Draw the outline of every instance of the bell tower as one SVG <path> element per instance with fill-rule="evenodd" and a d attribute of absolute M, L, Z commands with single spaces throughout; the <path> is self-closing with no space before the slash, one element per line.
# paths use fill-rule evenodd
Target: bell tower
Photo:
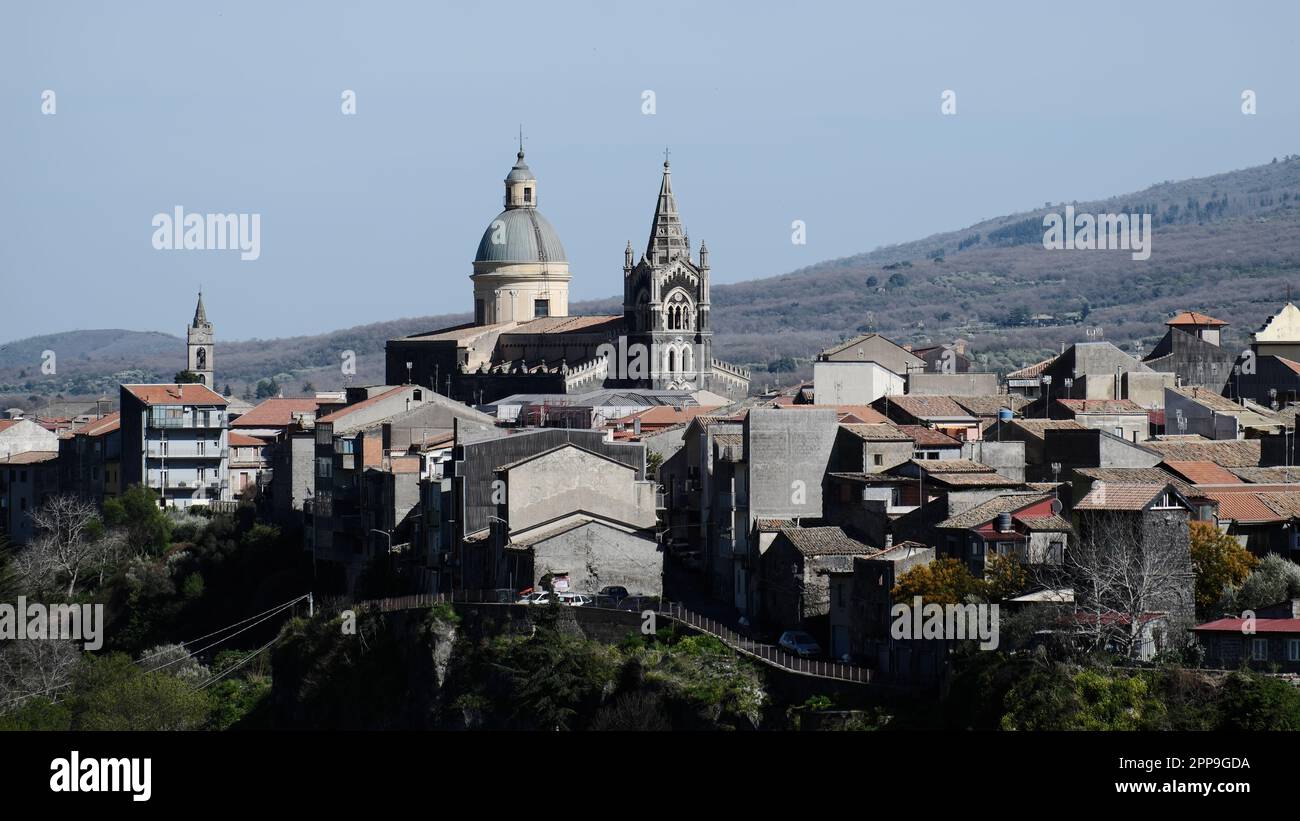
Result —
<path fill-rule="evenodd" d="M 215 390 L 213 361 L 214 335 L 213 325 L 207 319 L 205 308 L 200 290 L 194 316 L 191 324 L 187 329 L 187 370 L 197 374 L 201 383 Z"/>

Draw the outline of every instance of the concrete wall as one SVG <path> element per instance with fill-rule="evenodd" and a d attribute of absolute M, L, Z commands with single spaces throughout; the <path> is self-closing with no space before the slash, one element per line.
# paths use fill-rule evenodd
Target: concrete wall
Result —
<path fill-rule="evenodd" d="M 24 419 L 17 422 L 0 432 L 0 459 L 25 452 L 36 451 L 56 452 L 60 450 L 58 437 L 55 433 L 29 420 Z"/>
<path fill-rule="evenodd" d="M 816 361 L 814 365 L 814 400 L 816 404 L 829 405 L 870 404 L 883 396 L 901 394 L 904 388 L 904 379 L 875 362 L 833 361 Z"/>
<path fill-rule="evenodd" d="M 1074 420 L 1087 427 L 1113 434 L 1131 442 L 1141 442 L 1149 438 L 1150 423 L 1148 417 L 1144 414 L 1115 414 L 1081 413 L 1074 416 Z"/>
<path fill-rule="evenodd" d="M 1169 389 L 1165 394 L 1166 419 L 1165 430 L 1167 434 L 1178 434 L 1184 432 L 1178 427 L 1177 420 L 1179 413 L 1187 422 L 1185 434 L 1198 434 L 1210 439 L 1240 439 L 1238 420 L 1235 415 L 1216 412 L 1195 401 Z"/>
<path fill-rule="evenodd" d="M 532 575 L 526 582 L 536 586 L 545 574 L 568 573 L 570 581 L 570 589 L 579 592 L 597 593 L 603 587 L 613 585 L 626 587 L 630 595 L 661 595 L 662 589 L 663 555 L 655 541 L 642 535 L 628 533 L 598 522 L 592 522 L 532 544 Z M 513 589 L 520 589 L 526 585 L 523 579 L 514 579 Z"/>
<path fill-rule="evenodd" d="M 1176 385 L 1176 375 L 1171 373 L 1129 371 L 1123 375 L 1122 384 L 1123 398 L 1127 398 L 1144 408 L 1158 409 L 1164 406 L 1164 389 Z"/>
<path fill-rule="evenodd" d="M 628 466 L 594 454 L 572 445 L 567 445 L 501 472 L 506 482 L 506 516 L 512 532 L 518 532 L 580 511 L 638 528 L 651 528 L 656 521 L 652 483 L 637 481 L 637 471 Z"/>
<path fill-rule="evenodd" d="M 958 373 L 912 372 L 907 379 L 907 393 L 918 395 L 981 396 L 995 396 L 999 391 L 998 377 L 996 373 Z"/>
<path fill-rule="evenodd" d="M 1025 481 L 1026 461 L 1024 442 L 1014 441 L 996 441 L 982 440 L 963 444 L 960 458 L 971 460 L 993 467 L 999 474 L 1020 481 Z"/>
<path fill-rule="evenodd" d="M 838 429 L 837 416 L 832 408 L 797 411 L 774 409 L 752 409 L 744 422 L 748 475 L 750 522 L 757 518 L 781 518 L 818 516 L 822 515 L 822 485 Z"/>

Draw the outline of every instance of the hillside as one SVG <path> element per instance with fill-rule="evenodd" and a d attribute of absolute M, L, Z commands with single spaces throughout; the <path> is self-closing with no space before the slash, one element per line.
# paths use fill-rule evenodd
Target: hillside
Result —
<path fill-rule="evenodd" d="M 1101 336 L 1131 350 L 1146 350 L 1164 332 L 1163 321 L 1180 309 L 1197 309 L 1231 322 L 1223 344 L 1246 346 L 1250 333 L 1284 302 L 1288 284 L 1300 284 L 1300 156 L 1289 156 L 1264 165 L 1198 179 L 1160 183 L 1138 193 L 1073 204 L 1079 213 L 1152 213 L 1154 227 L 1150 260 L 1133 260 L 1127 251 L 1053 251 L 1042 248 L 1043 215 L 1063 209 L 1063 202 L 983 221 L 966 228 L 815 265 L 777 277 L 712 287 L 717 355 L 753 368 L 757 384 L 795 379 L 819 349 L 854 334 L 874 329 L 904 343 L 933 344 L 963 337 L 986 369 L 1006 370 L 1034 361 L 1066 342 Z M 0 346 L 0 393 L 15 402 L 31 395 L 115 393 L 118 380 L 168 378 L 183 365 L 184 340 L 167 334 L 95 329 L 35 337 Z M 359 384 L 383 379 L 383 344 L 390 337 L 467 321 L 467 313 L 395 320 L 298 338 L 219 342 L 216 360 L 220 384 L 231 383 L 237 394 L 259 379 L 275 378 L 292 394 L 307 381 L 320 390 L 340 386 L 339 351 L 356 351 Z M 574 314 L 618 313 L 617 298 L 572 304 Z M 40 373 L 41 351 L 58 351 L 57 375 Z M 1053 320 L 1029 321 L 1036 314 L 1053 314 Z"/>

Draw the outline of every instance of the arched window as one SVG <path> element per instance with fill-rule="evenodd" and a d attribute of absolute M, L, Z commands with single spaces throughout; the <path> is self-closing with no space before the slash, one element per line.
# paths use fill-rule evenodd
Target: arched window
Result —
<path fill-rule="evenodd" d="M 670 348 L 668 352 L 668 373 L 672 374 L 676 372 L 676 351 Z"/>

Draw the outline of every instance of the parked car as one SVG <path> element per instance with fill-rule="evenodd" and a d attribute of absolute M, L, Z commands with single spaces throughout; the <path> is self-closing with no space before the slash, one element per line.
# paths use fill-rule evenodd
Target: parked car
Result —
<path fill-rule="evenodd" d="M 802 658 L 821 656 L 822 649 L 816 640 L 807 632 L 797 630 L 788 630 L 781 634 L 777 644 L 784 649 Z"/>
<path fill-rule="evenodd" d="M 629 596 L 618 602 L 617 609 L 626 611 L 641 612 L 648 610 L 657 610 L 659 607 L 659 597 L 651 596 Z"/>
<path fill-rule="evenodd" d="M 552 594 L 548 591 L 535 591 L 520 598 L 516 603 L 519 604 L 533 605 L 546 604 L 550 603 Z"/>
<path fill-rule="evenodd" d="M 615 601 L 616 603 L 628 597 L 629 593 L 625 587 L 621 586 L 605 586 L 599 592 L 599 596 L 607 596 Z"/>
<path fill-rule="evenodd" d="M 579 593 L 561 593 L 558 597 L 561 604 L 572 606 L 584 606 L 591 605 L 594 601 L 594 597 L 587 594 Z"/>

